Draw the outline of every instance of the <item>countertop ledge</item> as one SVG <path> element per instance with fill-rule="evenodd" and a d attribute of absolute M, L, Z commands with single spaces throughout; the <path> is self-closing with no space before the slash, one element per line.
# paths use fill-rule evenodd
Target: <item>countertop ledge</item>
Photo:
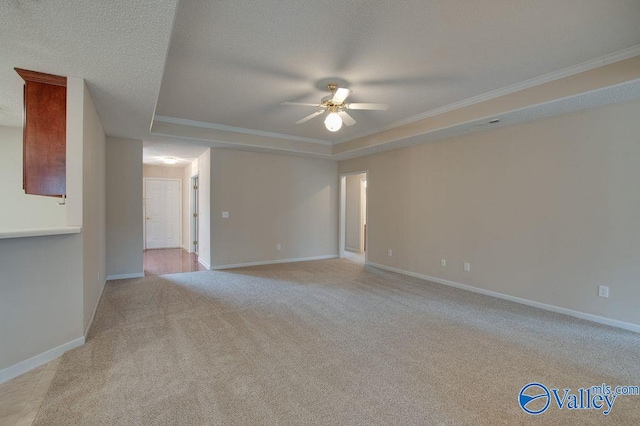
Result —
<path fill-rule="evenodd" d="M 81 233 L 83 227 L 77 226 L 68 226 L 64 227 L 42 228 L 30 228 L 10 230 L 0 230 L 0 239 L 20 238 L 29 237 L 59 235 Z"/>

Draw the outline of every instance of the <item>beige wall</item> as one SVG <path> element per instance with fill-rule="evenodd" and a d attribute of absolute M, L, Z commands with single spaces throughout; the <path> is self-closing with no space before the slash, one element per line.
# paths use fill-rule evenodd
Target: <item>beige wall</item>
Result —
<path fill-rule="evenodd" d="M 59 356 L 66 349 L 77 346 L 85 340 L 83 334 L 94 312 L 105 279 L 105 135 L 84 82 L 82 78 L 69 77 L 67 81 L 67 113 L 67 187 L 66 224 L 83 226 L 81 234 L 5 239 L 0 240 L 0 382 Z M 32 224 L 47 219 L 48 210 L 44 208 L 34 213 Z M 3 204 L 3 210 L 14 207 Z"/>
<path fill-rule="evenodd" d="M 640 177 L 640 101 L 589 110 L 341 162 L 340 173 L 368 169 L 368 261 L 560 307 L 640 325 L 640 192 L 637 188 Z M 610 285 L 610 298 L 598 298 L 598 284 Z M 463 262 L 471 262 L 471 272 L 463 271 Z M 448 263 L 445 269 L 439 264 L 445 257 Z M 393 249 L 393 258 L 387 255 L 387 249 Z"/>
<path fill-rule="evenodd" d="M 337 163 L 333 161 L 251 152 L 211 149 L 211 227 L 212 265 L 216 266 L 333 255 L 337 255 Z M 229 212 L 229 219 L 223 219 L 221 215 L 223 211 Z M 200 182 L 205 181 L 200 164 Z M 281 251 L 276 250 L 277 243 L 281 244 Z"/>
<path fill-rule="evenodd" d="M 0 339 L 0 383 L 3 378 L 2 370 L 27 359 L 82 337 L 84 329 L 83 325 L 82 236 L 78 234 L 52 236 L 6 239 L 0 239 Z"/>
<path fill-rule="evenodd" d="M 178 179 L 182 180 L 184 176 L 184 166 L 180 167 L 175 167 L 152 165 L 143 165 L 143 178 L 155 178 L 174 179 Z"/>
<path fill-rule="evenodd" d="M 1 203 L 4 207 L 0 209 L 0 230 L 11 230 L 31 228 L 39 228 L 62 227 L 66 226 L 66 206 L 58 206 L 59 198 L 31 195 L 26 195 L 22 188 L 23 170 L 23 135 L 22 128 L 0 126 L 0 197 Z"/>
<path fill-rule="evenodd" d="M 136 140 L 113 138 L 108 138 L 106 144 L 106 224 L 107 228 L 106 239 L 106 274 L 110 277 L 143 275 L 143 211 L 142 200 L 143 196 L 142 177 L 142 141 Z"/>
<path fill-rule="evenodd" d="M 84 329 L 89 325 L 103 289 L 106 277 L 105 270 L 106 245 L 105 240 L 106 234 L 105 201 L 106 197 L 105 176 L 105 134 L 87 87 L 83 84 L 84 91 L 83 140 L 83 225 L 82 234 L 83 240 L 82 255 L 83 261 Z"/>
<path fill-rule="evenodd" d="M 350 250 L 363 252 L 362 242 L 363 224 L 361 199 L 362 197 L 361 180 L 366 178 L 366 172 L 360 174 L 350 175 L 346 176 L 346 200 L 345 231 L 345 248 Z"/>

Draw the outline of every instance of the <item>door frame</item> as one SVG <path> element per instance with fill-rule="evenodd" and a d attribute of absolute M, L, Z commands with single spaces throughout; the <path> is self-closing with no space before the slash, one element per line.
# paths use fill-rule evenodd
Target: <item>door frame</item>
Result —
<path fill-rule="evenodd" d="M 200 242 L 198 238 L 199 220 L 200 205 L 199 204 L 199 172 L 190 177 L 190 188 L 189 186 L 190 195 L 189 228 L 190 240 L 188 246 L 188 252 L 198 254 Z M 198 213 L 198 217 L 193 217 L 194 213 Z M 197 240 L 199 244 L 192 244 Z M 197 179 L 197 189 L 195 188 L 196 184 Z"/>
<path fill-rule="evenodd" d="M 170 178 L 143 177 L 143 244 L 144 250 L 147 250 L 146 231 L 147 222 L 146 218 L 147 208 L 146 184 L 148 180 L 173 181 L 177 181 L 179 184 L 179 192 L 178 196 L 179 200 L 179 246 L 181 249 L 183 244 L 182 235 L 183 220 L 182 191 L 182 179 Z"/>
<path fill-rule="evenodd" d="M 370 226 L 368 218 L 369 210 L 369 196 L 368 192 L 370 184 L 367 169 L 362 171 L 351 172 L 340 174 L 339 177 L 339 188 L 340 192 L 339 201 L 339 238 L 338 251 L 340 259 L 345 257 L 346 235 L 346 177 L 352 175 L 365 174 L 365 179 L 367 182 L 365 189 L 365 222 L 367 225 L 367 234 L 369 234 Z M 369 244 L 369 239 L 367 236 L 364 249 L 365 257 L 365 264 L 368 264 Z"/>

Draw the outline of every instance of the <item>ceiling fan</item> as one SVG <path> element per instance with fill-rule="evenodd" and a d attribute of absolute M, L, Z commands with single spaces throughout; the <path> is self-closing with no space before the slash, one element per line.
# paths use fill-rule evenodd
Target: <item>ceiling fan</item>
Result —
<path fill-rule="evenodd" d="M 387 110 L 389 105 L 381 103 L 344 103 L 351 92 L 348 88 L 339 88 L 336 83 L 328 83 L 327 88 L 332 94 L 321 99 L 320 104 L 309 103 L 287 102 L 283 102 L 282 105 L 306 106 L 319 108 L 317 111 L 297 121 L 296 124 L 301 124 L 314 118 L 326 112 L 328 112 L 324 122 L 325 126 L 329 131 L 335 132 L 341 129 L 343 123 L 348 126 L 354 125 L 357 122 L 345 111 L 350 109 L 355 110 Z"/>

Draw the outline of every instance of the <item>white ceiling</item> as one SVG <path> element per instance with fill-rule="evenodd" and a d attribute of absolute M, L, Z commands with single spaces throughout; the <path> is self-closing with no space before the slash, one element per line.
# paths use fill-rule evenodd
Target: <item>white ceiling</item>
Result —
<path fill-rule="evenodd" d="M 446 0 L 389 2 L 380 0 L 303 2 L 292 0 L 234 1 L 182 0 L 155 0 L 146 2 L 83 0 L 4 0 L 0 6 L 0 125 L 21 125 L 22 81 L 12 68 L 19 67 L 56 74 L 85 77 L 107 135 L 145 140 L 145 162 L 164 155 L 193 159 L 209 145 L 242 149 L 269 150 L 328 158 L 350 157 L 336 144 L 486 99 L 486 93 L 505 93 L 506 87 L 531 87 L 520 83 L 531 80 L 538 84 L 568 75 L 566 68 L 582 71 L 640 54 L 640 1 L 636 0 Z M 314 110 L 280 105 L 284 101 L 317 102 L 325 95 L 324 84 L 334 79 L 352 89 L 351 102 L 387 102 L 389 111 L 350 111 L 358 123 L 333 134 L 325 129 L 320 117 L 299 126 L 293 123 Z"/>
<path fill-rule="evenodd" d="M 335 1 L 310 2 L 271 0 L 258 2 L 246 0 L 219 2 L 195 0 L 180 2 L 155 115 L 307 138 L 340 142 L 371 133 L 428 111 L 640 44 L 640 0 L 538 0 L 432 1 L 408 0 L 400 2 L 380 1 Z M 320 117 L 298 126 L 295 122 L 315 109 L 279 105 L 284 101 L 317 102 L 326 94 L 321 83 L 333 78 L 343 81 L 353 91 L 352 102 L 385 102 L 391 105 L 389 111 L 351 111 L 358 124 L 335 133 L 327 132 Z"/>
<path fill-rule="evenodd" d="M 210 147 L 191 142 L 180 141 L 173 139 L 157 137 L 150 137 L 143 142 L 143 164 L 158 165 L 173 167 L 184 167 L 204 153 Z M 175 165 L 169 165 L 164 162 L 164 157 L 174 157 L 177 161 Z"/>
<path fill-rule="evenodd" d="M 17 67 L 59 75 L 84 77 L 105 130 L 108 135 L 142 139 L 148 135 L 163 72 L 177 0 L 130 1 L 126 0 L 5 0 L 0 2 L 0 116 L 0 125 L 20 126 L 22 114 L 22 80 L 12 68 Z"/>

